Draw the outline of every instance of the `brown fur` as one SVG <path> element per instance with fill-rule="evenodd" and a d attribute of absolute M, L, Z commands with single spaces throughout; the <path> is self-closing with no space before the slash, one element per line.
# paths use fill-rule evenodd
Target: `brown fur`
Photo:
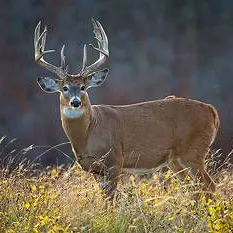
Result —
<path fill-rule="evenodd" d="M 104 176 L 108 182 L 105 189 L 107 195 L 111 195 L 116 187 L 118 177 L 121 172 L 122 168 L 156 168 L 164 163 L 176 173 L 190 166 L 193 176 L 197 175 L 204 184 L 206 189 L 215 190 L 215 184 L 206 172 L 204 168 L 204 160 L 210 146 L 214 140 L 219 127 L 219 119 L 215 108 L 210 105 L 194 100 L 179 98 L 167 98 L 160 100 L 122 106 L 91 105 L 87 93 L 86 93 L 82 100 L 83 106 L 85 112 L 81 117 L 74 119 L 68 119 L 61 113 L 62 125 L 71 143 L 74 152 L 78 161 L 85 170 Z M 61 94 L 61 110 L 65 104 Z M 183 179 L 186 174 L 181 173 L 179 178 Z"/>

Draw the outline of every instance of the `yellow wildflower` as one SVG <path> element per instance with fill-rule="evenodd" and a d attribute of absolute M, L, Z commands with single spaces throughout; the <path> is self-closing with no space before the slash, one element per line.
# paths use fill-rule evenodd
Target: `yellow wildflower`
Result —
<path fill-rule="evenodd" d="M 46 193 L 45 192 L 45 186 L 44 185 L 40 185 L 39 187 L 41 195 L 42 194 Z"/>
<path fill-rule="evenodd" d="M 43 226 L 47 225 L 51 220 L 48 216 L 43 217 L 41 214 L 39 217 L 40 221 L 40 225 Z"/>
<path fill-rule="evenodd" d="M 170 221 L 172 221 L 174 218 L 174 216 L 171 216 L 167 219 Z"/>
<path fill-rule="evenodd" d="M 12 229 L 8 229 L 10 230 L 6 230 L 6 233 L 17 233 Z"/>
<path fill-rule="evenodd" d="M 36 185 L 33 185 L 31 188 L 32 191 L 36 191 L 37 189 Z"/>
<path fill-rule="evenodd" d="M 57 177 L 58 176 L 58 172 L 56 168 L 54 168 L 53 170 L 52 168 L 51 175 L 53 177 Z"/>
<path fill-rule="evenodd" d="M 33 233 L 39 233 L 39 231 L 37 230 L 38 229 L 34 227 L 33 229 Z"/>
<path fill-rule="evenodd" d="M 216 211 L 214 207 L 209 207 L 208 210 L 211 215 L 215 214 Z"/>
<path fill-rule="evenodd" d="M 221 225 L 220 222 L 217 222 L 214 227 L 216 229 L 214 230 L 218 230 L 217 231 L 221 229 Z"/>
<path fill-rule="evenodd" d="M 26 202 L 24 205 L 26 209 L 29 209 L 31 205 L 30 204 L 29 202 Z"/>
<path fill-rule="evenodd" d="M 9 182 L 7 180 L 3 180 L 2 182 L 3 184 L 7 184 Z"/>

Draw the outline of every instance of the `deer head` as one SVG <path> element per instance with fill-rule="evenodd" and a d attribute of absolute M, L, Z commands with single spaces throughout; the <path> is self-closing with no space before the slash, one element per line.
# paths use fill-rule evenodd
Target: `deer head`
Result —
<path fill-rule="evenodd" d="M 61 63 L 60 67 L 55 66 L 49 63 L 44 60 L 44 55 L 50 53 L 55 52 L 55 50 L 45 50 L 45 45 L 47 33 L 47 28 L 46 26 L 41 34 L 41 22 L 39 22 L 35 30 L 34 37 L 35 56 L 35 60 L 38 64 L 47 69 L 56 75 L 56 78 L 44 77 L 38 78 L 37 82 L 42 90 L 48 93 L 54 93 L 59 92 L 60 96 L 61 104 L 64 108 L 65 113 L 71 116 L 75 116 L 81 113 L 89 101 L 87 91 L 90 87 L 94 87 L 98 86 L 102 84 L 106 78 L 108 73 L 108 69 L 98 70 L 105 62 L 109 55 L 108 46 L 108 39 L 101 24 L 97 20 L 92 19 L 94 30 L 95 37 L 99 47 L 95 47 L 91 44 L 88 45 L 90 46 L 99 52 L 99 59 L 87 67 L 87 44 L 84 45 L 83 56 L 83 63 L 81 71 L 77 74 L 70 74 L 68 71 L 68 67 L 65 63 L 65 57 L 64 52 L 65 46 L 62 47 L 61 52 Z"/>

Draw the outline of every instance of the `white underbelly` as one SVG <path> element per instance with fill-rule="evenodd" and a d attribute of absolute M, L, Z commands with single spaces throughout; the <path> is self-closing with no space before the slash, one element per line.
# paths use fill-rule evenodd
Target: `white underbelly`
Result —
<path fill-rule="evenodd" d="M 157 172 L 161 167 L 160 165 L 160 167 L 148 169 L 144 168 L 122 168 L 122 173 L 131 174 L 151 174 Z"/>

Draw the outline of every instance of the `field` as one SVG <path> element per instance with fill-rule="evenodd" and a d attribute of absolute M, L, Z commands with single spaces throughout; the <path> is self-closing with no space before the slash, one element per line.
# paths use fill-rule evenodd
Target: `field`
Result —
<path fill-rule="evenodd" d="M 62 168 L 49 168 L 41 172 L 37 173 L 25 169 L 21 166 L 10 172 L 6 169 L 0 170 L 0 232 L 12 233 L 17 232 L 28 232 L 32 233 L 45 232 L 53 233 L 60 232 L 119 233 L 168 232 L 206 233 L 204 232 L 223 233 L 233 232 L 233 178 L 230 169 L 220 169 L 212 175 L 218 186 L 217 190 L 212 199 L 206 199 L 204 194 L 199 193 L 200 199 L 196 201 L 198 185 L 187 177 L 187 182 L 181 184 L 170 171 L 166 172 L 163 176 L 164 182 L 158 182 L 158 173 L 148 178 L 129 175 L 122 177 L 118 189 L 118 193 L 112 206 L 106 201 L 92 175 L 81 170 L 78 165 L 74 166 L 66 169 Z"/>

